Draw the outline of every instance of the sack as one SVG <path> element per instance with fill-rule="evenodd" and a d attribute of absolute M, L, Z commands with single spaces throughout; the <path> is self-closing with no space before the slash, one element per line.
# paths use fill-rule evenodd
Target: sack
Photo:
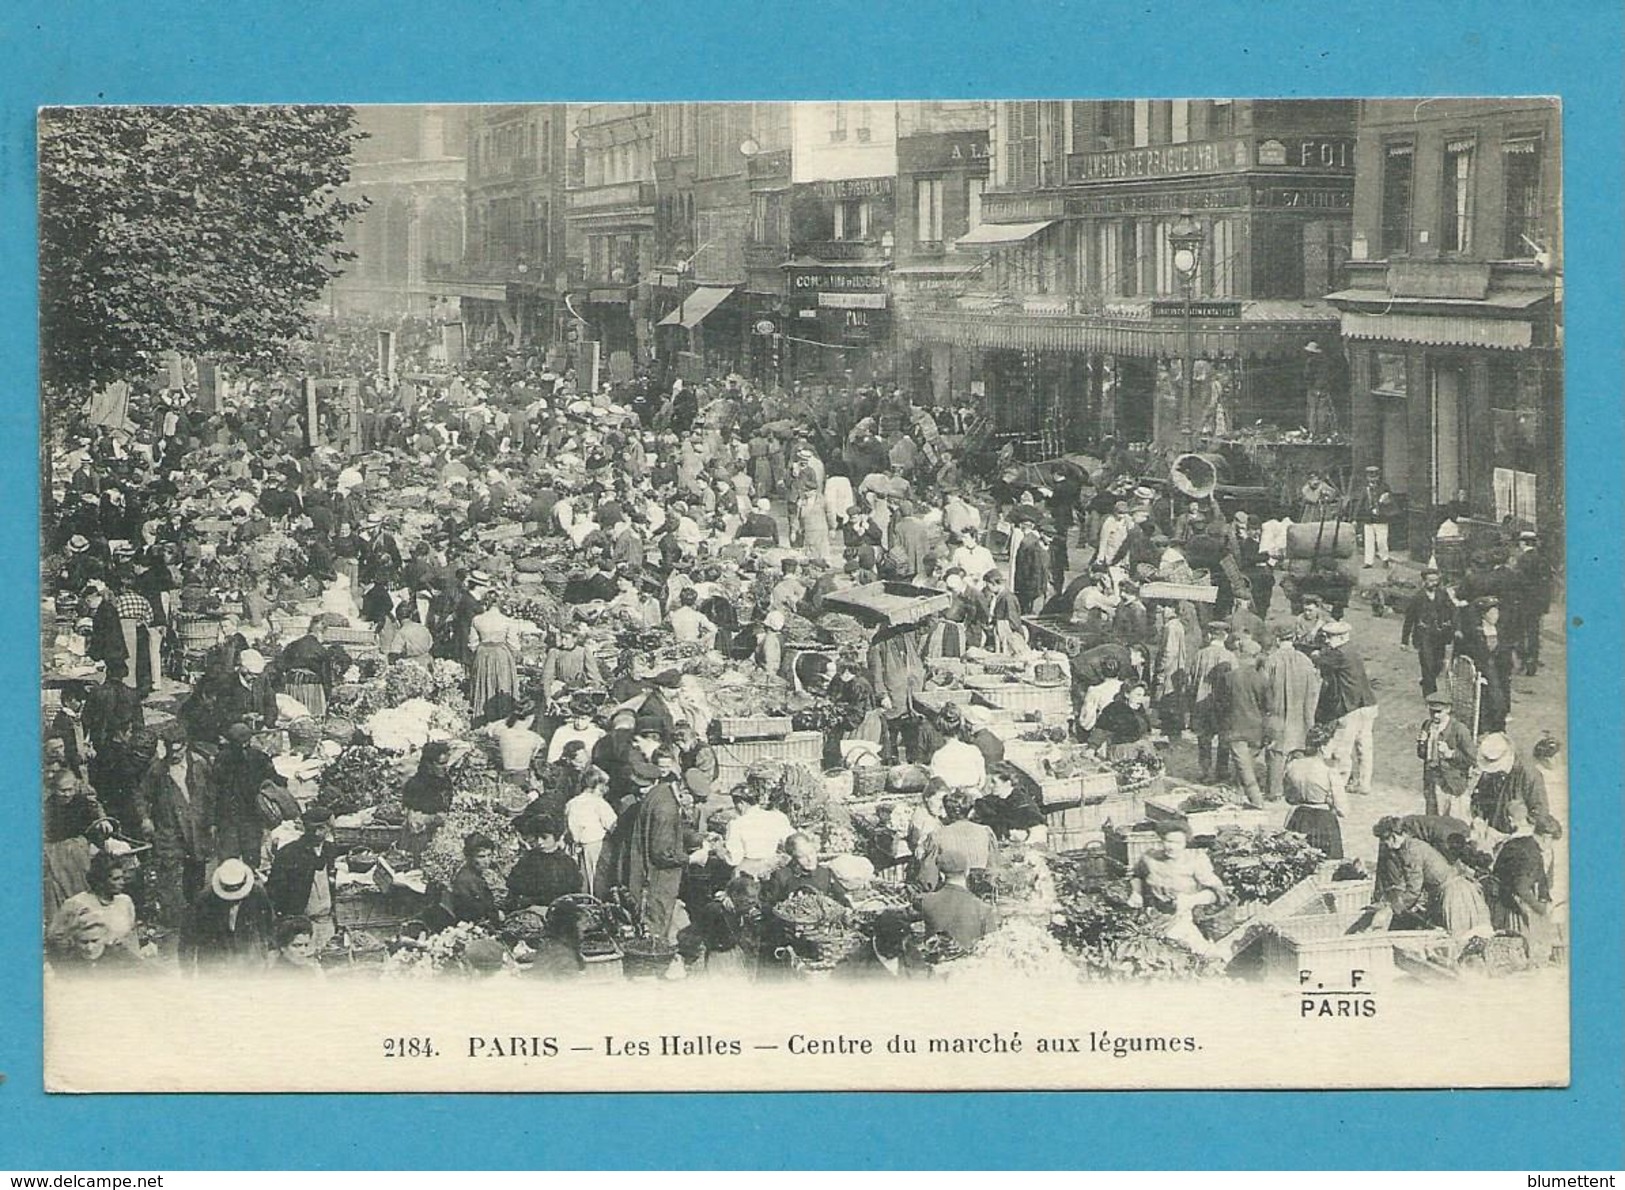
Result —
<path fill-rule="evenodd" d="M 288 790 L 280 788 L 260 789 L 256 796 L 255 803 L 258 814 L 267 827 L 276 827 L 287 821 L 298 818 L 300 810 L 296 800 Z"/>

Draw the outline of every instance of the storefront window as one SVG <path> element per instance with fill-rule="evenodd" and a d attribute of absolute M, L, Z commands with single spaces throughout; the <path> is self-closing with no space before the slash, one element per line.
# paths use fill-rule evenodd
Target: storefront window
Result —
<path fill-rule="evenodd" d="M 916 242 L 922 246 L 941 244 L 943 237 L 943 180 L 939 178 L 921 178 L 916 181 Z"/>
<path fill-rule="evenodd" d="M 1408 397 L 1408 384 L 1405 355 L 1401 353 L 1377 351 L 1372 356 L 1371 392 L 1379 395 L 1403 398 Z"/>
<path fill-rule="evenodd" d="M 967 208 L 968 212 L 967 231 L 973 230 L 982 224 L 982 200 L 986 185 L 986 178 L 969 178 L 966 183 L 967 191 Z"/>

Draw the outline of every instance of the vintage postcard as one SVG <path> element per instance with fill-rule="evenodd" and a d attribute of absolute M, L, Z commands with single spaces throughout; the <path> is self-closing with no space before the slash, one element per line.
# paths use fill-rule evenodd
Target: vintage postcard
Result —
<path fill-rule="evenodd" d="M 1561 110 L 1553 98 L 1420 98 L 48 108 L 39 114 L 43 939 L 47 1087 L 61 1092 L 1500 1087 L 1566 1085 L 1569 1061 Z"/>

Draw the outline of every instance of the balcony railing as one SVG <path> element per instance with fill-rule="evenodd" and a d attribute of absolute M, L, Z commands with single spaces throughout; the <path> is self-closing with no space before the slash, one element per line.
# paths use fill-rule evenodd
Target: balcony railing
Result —
<path fill-rule="evenodd" d="M 655 185 L 650 182 L 638 181 L 576 188 L 567 191 L 567 204 L 570 212 L 583 214 L 596 211 L 635 208 L 648 208 L 651 212 L 655 204 Z"/>

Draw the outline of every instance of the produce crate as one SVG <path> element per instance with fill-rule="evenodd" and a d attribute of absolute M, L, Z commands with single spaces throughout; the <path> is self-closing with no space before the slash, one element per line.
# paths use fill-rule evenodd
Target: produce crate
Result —
<path fill-rule="evenodd" d="M 1107 797 L 1098 802 L 1051 810 L 1046 813 L 1050 850 L 1058 852 L 1079 850 L 1088 844 L 1104 842 L 1106 824 L 1138 823 L 1143 817 L 1143 805 L 1138 797 L 1131 796 Z"/>
<path fill-rule="evenodd" d="M 916 586 L 910 583 L 885 581 L 862 585 L 826 594 L 823 600 L 823 608 L 849 614 L 867 623 L 909 624 L 924 621 L 947 610 L 953 598 L 946 590 Z"/>
<path fill-rule="evenodd" d="M 783 739 L 791 733 L 793 726 L 791 717 L 773 716 L 722 716 L 717 719 L 721 739 L 725 741 L 743 741 L 750 740 Z"/>
<path fill-rule="evenodd" d="M 375 630 L 368 626 L 357 627 L 330 627 L 326 629 L 326 642 L 350 648 L 361 647 L 376 647 L 378 643 L 378 636 Z"/>
<path fill-rule="evenodd" d="M 1047 716 L 1066 717 L 1071 713 L 1071 697 L 1069 687 L 1065 685 L 1042 687 L 1019 683 L 1010 683 L 997 687 L 975 689 L 975 701 L 989 706 L 1022 712 L 1036 711 Z"/>
<path fill-rule="evenodd" d="M 1042 745 L 1038 754 L 1023 752 L 1012 756 L 1007 746 L 1006 758 L 1027 780 L 1037 791 L 1041 805 L 1047 808 L 1060 808 L 1079 805 L 1092 800 L 1109 799 L 1117 793 L 1117 780 L 1115 772 L 1108 770 L 1082 773 L 1064 777 L 1058 777 L 1045 773 L 1042 767 Z"/>
<path fill-rule="evenodd" d="M 345 892 L 334 896 L 335 923 L 341 928 L 395 929 L 405 922 L 417 919 L 428 905 L 428 898 L 404 888 L 396 888 L 387 893 L 373 891 Z"/>
<path fill-rule="evenodd" d="M 176 635 L 183 652 L 194 653 L 206 651 L 219 641 L 221 629 L 221 621 L 214 617 L 192 616 L 178 616 L 175 625 Z"/>
<path fill-rule="evenodd" d="M 1335 861 L 1319 872 L 1306 878 L 1259 911 L 1258 920 L 1268 922 L 1283 922 L 1302 918 L 1355 917 L 1373 900 L 1375 880 L 1371 878 L 1341 881 L 1331 880 L 1331 872 L 1344 861 Z"/>
<path fill-rule="evenodd" d="M 1278 825 L 1279 811 L 1261 808 L 1255 808 L 1245 804 L 1230 804 L 1216 809 L 1187 813 L 1179 811 L 1179 800 L 1146 797 L 1145 802 L 1146 816 L 1153 821 L 1183 820 L 1187 822 L 1192 837 L 1214 836 L 1223 827 L 1253 829 Z"/>
<path fill-rule="evenodd" d="M 1441 929 L 1366 932 L 1352 935 L 1342 932 L 1353 922 L 1342 916 L 1327 916 L 1322 920 L 1330 925 L 1300 923 L 1301 919 L 1261 926 L 1242 944 L 1241 951 L 1257 948 L 1264 978 L 1295 980 L 1303 969 L 1341 973 L 1356 970 L 1377 974 L 1395 970 L 1395 948 L 1423 951 L 1450 940 L 1449 934 Z"/>
<path fill-rule="evenodd" d="M 721 743 L 714 746 L 719 768 L 716 789 L 724 792 L 741 783 L 750 765 L 757 760 L 773 760 L 783 763 L 800 763 L 818 773 L 822 774 L 823 733 L 815 731 L 795 731 L 780 739 L 746 740 Z"/>
<path fill-rule="evenodd" d="M 1158 845 L 1160 837 L 1155 831 L 1133 826 L 1126 827 L 1114 825 L 1105 832 L 1105 848 L 1108 855 L 1125 873 L 1132 873 L 1140 858 Z"/>
<path fill-rule="evenodd" d="M 1144 601 L 1161 600 L 1188 601 L 1208 604 L 1217 603 L 1218 587 L 1211 585 L 1154 581 L 1143 584 L 1140 589 L 1140 596 Z"/>
<path fill-rule="evenodd" d="M 331 828 L 334 844 L 381 853 L 385 852 L 399 839 L 402 828 L 398 825 L 367 825 L 363 826 L 336 826 Z"/>

